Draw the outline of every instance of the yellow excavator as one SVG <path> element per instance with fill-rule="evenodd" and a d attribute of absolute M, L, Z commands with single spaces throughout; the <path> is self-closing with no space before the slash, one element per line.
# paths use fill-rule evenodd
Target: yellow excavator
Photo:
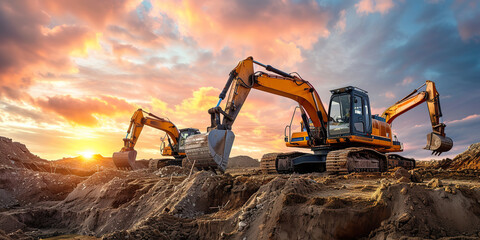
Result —
<path fill-rule="evenodd" d="M 136 162 L 137 151 L 134 148 L 139 137 L 145 125 L 164 131 L 167 135 L 163 138 L 160 150 L 162 156 L 171 156 L 175 158 L 157 159 L 153 159 L 149 161 L 149 168 L 154 170 L 167 165 L 181 165 L 184 158 L 186 157 L 184 149 L 186 138 L 192 135 L 200 134 L 199 129 L 192 128 L 178 129 L 172 122 L 167 119 L 161 118 L 153 114 L 140 109 L 138 109 L 133 115 L 128 128 L 126 137 L 123 139 L 124 143 L 124 147 L 118 152 L 113 153 L 113 162 L 118 169 L 127 170 L 135 170 L 141 167 Z M 146 118 L 144 113 L 148 115 Z"/>
<path fill-rule="evenodd" d="M 359 88 L 350 86 L 331 90 L 329 110 L 328 114 L 317 92 L 314 87 L 297 73 L 287 73 L 268 65 L 264 65 L 250 57 L 240 62 L 231 72 L 225 86 L 220 94 L 217 106 L 207 110 L 211 116 L 211 126 L 207 128 L 207 133 L 193 136 L 187 139 L 185 149 L 188 161 L 204 166 L 217 167 L 224 172 L 226 168 L 230 152 L 234 141 L 232 126 L 244 103 L 251 89 L 256 89 L 295 100 L 298 104 L 302 119 L 303 131 L 298 133 L 291 133 L 288 125 L 285 131 L 286 146 L 310 148 L 314 153 L 295 152 L 280 154 L 269 154 L 270 161 L 275 163 L 268 166 L 276 171 L 282 173 L 297 172 L 327 171 L 337 173 L 343 173 L 363 171 L 386 171 L 388 167 L 403 166 L 408 168 L 414 166 L 414 161 L 395 154 L 389 157 L 388 153 L 403 151 L 402 145 L 392 133 L 390 124 L 398 116 L 423 102 L 427 102 L 433 131 L 427 135 L 427 145 L 424 149 L 431 150 L 436 155 L 450 150 L 453 145 L 453 141 L 445 135 L 445 125 L 440 119 L 442 115 L 440 106 L 439 95 L 433 82 L 427 81 L 425 91 L 418 92 L 419 88 L 386 110 L 381 116 L 371 115 L 369 98 L 367 92 Z M 230 88 L 225 110 L 219 106 L 221 102 L 226 96 Z M 271 73 L 260 71 L 254 71 L 254 64 L 261 66 Z"/>

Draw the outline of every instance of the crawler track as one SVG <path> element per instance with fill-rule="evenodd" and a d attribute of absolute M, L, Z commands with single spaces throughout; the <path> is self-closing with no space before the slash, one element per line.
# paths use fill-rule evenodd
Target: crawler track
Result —
<path fill-rule="evenodd" d="M 341 174 L 347 174 L 351 172 L 382 172 L 387 170 L 387 159 L 385 155 L 381 153 L 371 149 L 365 148 L 345 148 L 347 149 L 338 150 L 329 152 L 327 156 L 326 167 L 327 172 Z"/>
<path fill-rule="evenodd" d="M 391 168 L 399 167 L 399 166 L 409 170 L 412 169 L 414 169 L 416 165 L 415 159 L 409 158 L 404 157 L 397 154 L 387 154 L 388 163 L 388 167 Z"/>
<path fill-rule="evenodd" d="M 166 166 L 177 165 L 177 166 L 181 166 L 182 164 L 182 160 L 180 159 L 174 159 L 167 158 L 163 159 L 153 159 L 149 161 L 149 169 L 153 171 L 155 171 Z"/>
<path fill-rule="evenodd" d="M 283 154 L 281 153 L 267 153 L 262 156 L 260 163 L 260 168 L 263 174 L 275 174 L 277 173 L 276 166 L 276 160 L 278 155 Z"/>

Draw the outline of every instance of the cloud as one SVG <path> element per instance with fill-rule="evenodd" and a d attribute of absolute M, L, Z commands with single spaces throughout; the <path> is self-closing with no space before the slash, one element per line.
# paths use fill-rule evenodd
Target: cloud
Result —
<path fill-rule="evenodd" d="M 340 32 L 344 32 L 346 27 L 346 10 L 341 10 L 343 11 L 340 11 L 339 15 L 339 19 L 335 26 L 336 28 L 340 30 Z"/>
<path fill-rule="evenodd" d="M 406 86 L 413 82 L 413 78 L 411 77 L 407 77 L 403 79 L 401 84 L 402 86 Z"/>
<path fill-rule="evenodd" d="M 55 72 L 69 71 L 74 67 L 69 57 L 71 53 L 85 52 L 90 45 L 89 44 L 96 41 L 96 34 L 84 27 L 72 25 L 60 25 L 50 28 L 46 27 L 50 22 L 50 16 L 42 10 L 38 10 L 43 8 L 38 1 L 20 1 L 4 1 L 0 2 L 0 52 L 0 97 L 15 99 L 25 99 L 29 98 L 26 90 L 35 83 L 35 78 L 38 74 L 50 71 Z"/>
<path fill-rule="evenodd" d="M 120 59 L 121 57 L 125 55 L 134 56 L 139 56 L 140 52 L 140 50 L 132 45 L 130 44 L 113 44 L 112 49 L 115 56 Z"/>
<path fill-rule="evenodd" d="M 95 28 L 102 29 L 107 25 L 117 20 L 134 9 L 142 2 L 138 0 L 104 0 L 100 1 L 94 0 L 70 1 L 42 0 L 41 3 L 42 8 L 55 15 L 56 21 L 72 21 L 71 18 Z"/>
<path fill-rule="evenodd" d="M 9 120 L 10 121 L 16 121 L 25 122 L 28 120 L 32 120 L 37 123 L 51 123 L 55 121 L 55 117 L 45 115 L 42 111 L 38 109 L 33 106 L 26 104 L 20 104 L 16 102 L 10 101 L 0 101 L 0 108 L 3 112 L 4 118 L 5 116 L 5 121 Z"/>
<path fill-rule="evenodd" d="M 357 13 L 365 14 L 367 15 L 371 13 L 379 12 L 383 14 L 387 13 L 390 9 L 394 7 L 394 3 L 393 0 L 359 0 L 361 1 L 354 5 L 357 9 Z"/>
<path fill-rule="evenodd" d="M 202 87 L 193 91 L 190 96 L 186 96 L 186 98 L 176 103 L 170 104 L 167 103 L 161 99 L 156 98 L 152 98 L 152 111 L 170 119 L 172 121 L 177 125 L 181 127 L 193 127 L 201 129 L 206 129 L 207 126 L 210 126 L 210 118 L 207 110 L 217 105 L 219 90 L 212 87 Z"/>
<path fill-rule="evenodd" d="M 458 27 L 458 31 L 463 41 L 468 41 L 472 40 L 480 43 L 480 25 L 478 24 L 480 20 L 480 3 L 477 1 L 470 1 L 455 1 L 452 5 L 453 12 L 457 21 Z"/>
<path fill-rule="evenodd" d="M 390 91 L 388 91 L 383 94 L 382 95 L 389 99 L 394 99 L 396 97 L 394 93 Z"/>
<path fill-rule="evenodd" d="M 454 120 L 450 121 L 447 121 L 446 124 L 456 124 L 465 122 L 470 121 L 472 121 L 480 119 L 480 115 L 476 114 L 472 114 L 474 115 L 470 115 L 461 119 Z"/>
<path fill-rule="evenodd" d="M 310 49 L 319 37 L 328 37 L 330 33 L 328 26 L 333 17 L 329 11 L 315 1 L 304 0 L 300 1 L 264 1 L 260 2 L 254 1 L 222 1 L 218 0 L 208 1 L 194 1 L 190 0 L 178 1 L 161 1 L 154 2 L 154 7 L 171 18 L 178 24 L 180 33 L 185 36 L 191 37 L 203 47 L 208 47 L 216 53 L 227 47 L 234 49 L 235 55 L 242 58 L 252 55 L 269 61 L 273 59 L 284 66 L 289 65 L 302 60 L 299 49 Z"/>
<path fill-rule="evenodd" d="M 57 114 L 72 123 L 87 126 L 95 126 L 98 122 L 96 115 L 113 116 L 119 113 L 127 113 L 132 112 L 136 107 L 128 103 L 124 99 L 108 96 L 102 96 L 98 98 L 83 98 L 81 99 L 75 98 L 69 95 L 63 95 L 61 96 L 48 97 L 44 99 L 38 99 L 37 102 L 38 106 L 44 110 Z"/>

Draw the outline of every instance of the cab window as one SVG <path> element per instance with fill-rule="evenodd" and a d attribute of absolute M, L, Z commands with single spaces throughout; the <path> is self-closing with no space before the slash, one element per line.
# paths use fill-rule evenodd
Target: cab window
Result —
<path fill-rule="evenodd" d="M 332 98 L 330 106 L 329 113 L 330 118 L 328 126 L 329 133 L 331 136 L 344 134 L 348 134 L 350 131 L 350 95 L 340 95 Z"/>

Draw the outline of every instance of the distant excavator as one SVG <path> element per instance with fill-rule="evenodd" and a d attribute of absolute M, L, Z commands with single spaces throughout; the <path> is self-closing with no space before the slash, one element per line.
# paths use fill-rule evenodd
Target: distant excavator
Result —
<path fill-rule="evenodd" d="M 138 108 L 133 115 L 128 128 L 126 137 L 123 139 L 124 145 L 120 152 L 114 152 L 112 158 L 115 165 L 118 169 L 127 170 L 135 170 L 139 168 L 138 164 L 136 162 L 137 151 L 134 148 L 139 137 L 145 125 L 164 131 L 166 135 L 163 139 L 160 149 L 162 156 L 171 156 L 174 158 L 156 159 L 149 160 L 149 168 L 154 170 L 169 165 L 182 165 L 182 160 L 186 157 L 184 149 L 186 138 L 192 135 L 200 134 L 199 129 L 191 128 L 179 129 L 170 121 Z M 148 116 L 144 117 L 145 112 Z"/>
<path fill-rule="evenodd" d="M 395 118 L 423 102 L 427 102 L 433 132 L 427 134 L 427 145 L 425 149 L 430 150 L 437 154 L 448 151 L 453 147 L 453 141 L 445 135 L 445 124 L 440 121 L 442 115 L 438 93 L 433 82 L 427 80 L 425 92 L 416 90 L 389 108 L 380 116 L 371 114 L 369 98 L 367 92 L 359 88 L 350 86 L 331 90 L 329 110 L 328 114 L 315 88 L 297 73 L 286 73 L 271 66 L 260 63 L 250 57 L 240 62 L 231 72 L 225 86 L 220 94 L 217 106 L 207 110 L 211 117 L 211 124 L 206 133 L 189 137 L 186 141 L 185 150 L 188 161 L 205 166 L 216 167 L 224 172 L 226 168 L 235 136 L 231 130 L 234 122 L 252 88 L 288 98 L 298 102 L 303 124 L 302 131 L 297 133 L 291 133 L 291 124 L 285 128 L 285 142 L 288 147 L 310 148 L 314 153 L 297 152 L 277 154 L 268 154 L 269 159 L 263 159 L 262 166 L 268 170 L 282 173 L 299 172 L 326 171 L 334 173 L 344 173 L 365 171 L 374 172 L 384 172 L 390 167 L 400 166 L 411 169 L 416 165 L 414 160 L 390 153 L 403 151 L 402 145 L 392 133 L 390 125 Z M 225 110 L 219 106 L 230 88 Z M 254 64 L 261 66 L 274 74 L 254 70 Z"/>

